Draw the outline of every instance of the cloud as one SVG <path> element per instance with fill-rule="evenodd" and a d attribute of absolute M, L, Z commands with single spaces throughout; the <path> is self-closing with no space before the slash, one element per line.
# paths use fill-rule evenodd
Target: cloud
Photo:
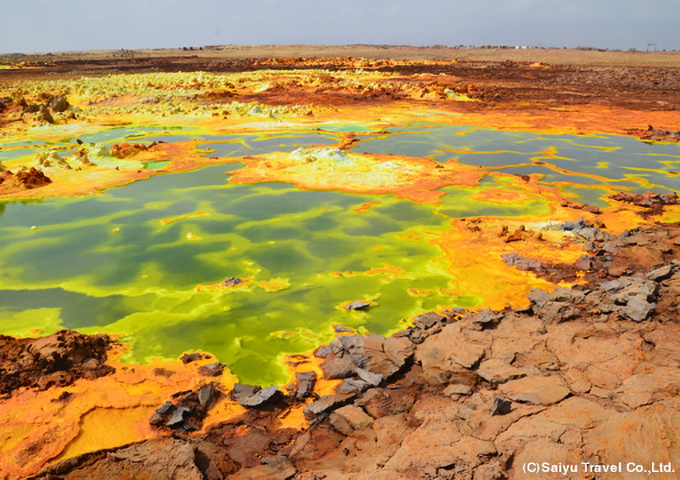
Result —
<path fill-rule="evenodd" d="M 440 43 L 451 44 L 542 44 L 548 46 L 572 46 L 584 44 L 606 48 L 645 47 L 646 43 L 657 41 L 659 48 L 680 49 L 680 37 L 675 34 L 675 22 L 680 16 L 680 0 L 656 0 L 651 4 L 633 0 L 348 0 L 334 3 L 315 0 L 255 0 L 249 1 L 199 0 L 114 0 L 110 2 L 87 0 L 16 0 L 3 5 L 3 26 L 0 30 L 0 51 L 52 51 L 97 48 L 125 48 L 212 44 L 221 42 L 241 44 L 286 43 L 386 43 L 424 45 Z M 68 31 L 55 35 L 54 25 L 69 25 Z M 31 35 L 26 35 L 26 24 L 31 24 Z"/>
<path fill-rule="evenodd" d="M 510 3 L 510 10 L 514 12 L 522 12 L 528 10 L 534 6 L 534 0 L 512 0 L 508 3 Z"/>
<path fill-rule="evenodd" d="M 400 16 L 404 11 L 404 9 L 402 5 L 397 3 L 393 3 L 384 7 L 383 12 L 388 16 Z"/>

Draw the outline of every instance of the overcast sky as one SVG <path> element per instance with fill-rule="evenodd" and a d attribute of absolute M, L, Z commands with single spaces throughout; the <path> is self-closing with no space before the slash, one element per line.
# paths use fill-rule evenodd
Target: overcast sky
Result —
<path fill-rule="evenodd" d="M 646 49 L 648 43 L 656 43 L 659 49 L 680 49 L 680 0 L 501 0 L 223 0 L 0 0 L 0 53 L 54 52 L 71 50 L 156 48 L 228 44 L 249 45 L 276 44 L 316 44 L 339 45 L 356 43 L 410 45 L 525 45 L 549 47 L 591 46 L 601 48 Z"/>

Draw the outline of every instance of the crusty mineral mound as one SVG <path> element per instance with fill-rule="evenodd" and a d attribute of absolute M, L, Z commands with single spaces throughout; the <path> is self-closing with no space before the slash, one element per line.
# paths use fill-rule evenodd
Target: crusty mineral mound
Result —
<path fill-rule="evenodd" d="M 29 170 L 17 172 L 15 176 L 19 183 L 21 183 L 25 188 L 29 189 L 36 188 L 52 183 L 52 180 L 48 177 L 41 171 L 36 169 L 35 167 L 31 167 Z"/>
<path fill-rule="evenodd" d="M 79 378 L 93 379 L 111 373 L 113 368 L 104 364 L 107 357 L 107 350 L 115 341 L 106 335 L 85 335 L 71 330 L 62 330 L 48 336 L 39 338 L 27 338 L 19 339 L 7 336 L 0 336 L 0 395 L 9 396 L 20 387 L 36 388 L 42 390 L 55 386 L 69 385 Z"/>

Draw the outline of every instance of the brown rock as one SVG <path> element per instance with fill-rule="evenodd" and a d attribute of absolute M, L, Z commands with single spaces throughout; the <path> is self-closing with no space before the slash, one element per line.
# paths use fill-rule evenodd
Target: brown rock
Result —
<path fill-rule="evenodd" d="M 374 418 L 379 418 L 409 412 L 413 406 L 415 399 L 413 392 L 405 388 L 400 388 L 396 389 L 390 388 L 372 388 L 367 390 L 361 399 L 356 402 L 363 407 L 367 413 Z"/>
<path fill-rule="evenodd" d="M 485 346 L 474 343 L 463 343 L 456 346 L 456 347 L 450 354 L 449 358 L 460 365 L 468 369 L 471 369 L 475 367 L 485 354 Z"/>
<path fill-rule="evenodd" d="M 236 473 L 229 476 L 229 479 L 256 480 L 286 480 L 292 478 L 297 473 L 297 469 L 293 465 L 285 456 L 270 456 L 262 459 L 263 465 L 250 468 L 243 468 Z"/>
<path fill-rule="evenodd" d="M 349 356 L 339 356 L 333 353 L 329 353 L 324 359 L 320 366 L 326 379 L 341 379 L 350 377 L 355 374 L 356 368 Z"/>
<path fill-rule="evenodd" d="M 359 407 L 352 405 L 348 405 L 335 410 L 330 417 L 330 422 L 337 430 L 346 435 L 350 435 L 356 430 L 363 430 L 371 426 L 374 419 L 365 413 L 364 410 Z"/>
<path fill-rule="evenodd" d="M 500 360 L 496 359 L 490 359 L 481 363 L 477 371 L 480 376 L 490 383 L 495 384 L 500 384 L 518 378 L 525 376 L 526 374 L 519 369 Z"/>
<path fill-rule="evenodd" d="M 497 397 L 494 401 L 491 410 L 491 416 L 498 415 L 506 415 L 512 411 L 512 402 L 506 399 L 500 398 L 502 397 Z"/>
<path fill-rule="evenodd" d="M 415 361 L 421 363 L 424 369 L 433 368 L 453 372 L 459 372 L 474 368 L 485 354 L 486 344 L 481 343 L 485 337 L 488 345 L 489 339 L 481 332 L 461 332 L 463 322 L 445 326 L 439 334 L 428 337 L 418 348 L 415 355 Z"/>
<path fill-rule="evenodd" d="M 526 465 L 530 462 L 535 462 L 541 465 L 544 463 L 551 465 L 568 465 L 577 467 L 581 467 L 581 461 L 585 460 L 577 447 L 570 445 L 563 445 L 544 438 L 540 438 L 522 444 L 520 451 L 514 457 L 513 468 L 510 472 L 509 478 L 518 479 L 528 479 L 533 477 L 522 472 L 522 465 Z M 569 473 L 569 476 L 560 475 L 560 478 L 567 478 L 571 480 L 579 480 L 584 478 L 582 471 L 577 469 L 576 473 Z"/>
<path fill-rule="evenodd" d="M 218 376 L 222 374 L 226 366 L 218 362 L 217 362 L 199 367 L 198 371 L 201 375 L 208 376 Z"/>
<path fill-rule="evenodd" d="M 348 376 L 342 386 L 360 382 L 355 394 L 326 396 L 308 405 L 309 429 L 303 432 L 279 428 L 283 405 L 267 410 L 249 410 L 241 417 L 209 430 L 207 436 L 224 455 L 217 468 L 216 451 L 198 454 L 206 436 L 195 436 L 195 463 L 208 480 L 235 473 L 228 464 L 242 469 L 235 478 L 396 478 L 462 478 L 475 479 L 526 478 L 520 467 L 527 462 L 573 465 L 586 461 L 600 464 L 635 461 L 641 463 L 675 462 L 680 456 L 675 440 L 680 426 L 680 325 L 675 322 L 680 265 L 670 259 L 679 252 L 671 241 L 679 236 L 666 225 L 609 240 L 607 246 L 596 227 L 575 222 L 582 236 L 590 236 L 594 271 L 584 273 L 594 284 L 534 294 L 534 304 L 526 310 L 467 314 L 451 325 L 409 329 L 407 334 L 390 340 L 378 335 L 347 335 L 316 351 L 318 357 L 347 362 Z M 644 322 L 631 321 L 624 311 L 635 298 L 658 304 Z M 569 322 L 545 322 L 540 315 L 554 304 L 579 310 Z M 611 279 L 604 257 L 623 258 L 618 265 L 629 277 Z M 378 370 L 397 367 L 401 362 L 403 375 L 387 380 Z M 170 412 L 186 423 L 188 414 L 178 402 Z M 411 345 L 413 331 L 423 332 L 423 344 Z M 582 479 L 583 469 L 564 478 Z M 92 363 L 85 355 L 78 359 L 88 366 Z M 371 388 L 369 384 L 379 382 L 382 388 Z M 205 470 L 208 459 L 215 468 Z M 408 360 L 414 350 L 415 363 Z"/>
<path fill-rule="evenodd" d="M 413 343 L 406 338 L 389 337 L 385 341 L 383 347 L 386 358 L 396 366 L 400 370 L 406 363 L 412 359 L 414 352 Z"/>
<path fill-rule="evenodd" d="M 456 426 L 449 422 L 430 421 L 420 427 L 403 441 L 401 447 L 387 463 L 385 467 L 416 478 L 425 468 L 433 468 L 436 472 L 440 469 L 449 470 L 449 473 L 459 473 L 471 477 L 472 470 L 483 463 L 485 458 L 497 453 L 493 443 L 475 438 L 471 436 L 462 435 Z"/>
<path fill-rule="evenodd" d="M 466 396 L 472 394 L 472 387 L 465 385 L 456 384 L 450 385 L 444 389 L 443 393 L 448 396 L 461 395 Z"/>
<path fill-rule="evenodd" d="M 612 365 L 606 364 L 601 364 L 599 365 L 592 365 L 587 368 L 586 375 L 587 380 L 595 387 L 602 389 L 611 390 L 617 388 L 620 383 L 619 376 L 614 372 L 621 371 Z"/>
<path fill-rule="evenodd" d="M 631 408 L 635 408 L 652 403 L 655 397 L 673 396 L 680 392 L 680 377 L 676 369 L 659 369 L 657 374 L 642 374 L 634 375 L 625 379 L 622 384 L 623 394 L 620 400 Z"/>
<path fill-rule="evenodd" d="M 465 404 L 460 407 L 458 411 L 458 416 L 464 420 L 468 421 L 474 416 L 483 412 L 485 414 L 488 410 L 484 399 L 479 393 L 475 393 L 467 400 Z"/>
<path fill-rule="evenodd" d="M 565 374 L 565 377 L 570 389 L 576 393 L 587 393 L 591 388 L 592 384 L 588 380 L 586 375 L 577 368 L 569 368 Z"/>
<path fill-rule="evenodd" d="M 342 464 L 346 462 L 346 457 L 339 447 L 346 437 L 333 428 L 326 427 L 311 429 L 299 436 L 290 452 L 289 457 L 295 464 L 299 470 L 314 471 L 322 469 L 327 470 L 333 468 L 334 464 L 341 468 Z M 339 459 L 337 464 L 333 461 Z"/>
<path fill-rule="evenodd" d="M 566 386 L 561 378 L 557 376 L 529 376 L 517 380 L 513 380 L 500 386 L 499 389 L 512 400 L 534 404 L 550 405 L 559 402 L 568 396 L 571 392 Z"/>
<path fill-rule="evenodd" d="M 48 99 L 47 106 L 52 109 L 53 112 L 58 113 L 64 112 L 68 109 L 70 105 L 66 98 L 61 95 L 57 95 L 59 96 L 54 96 Z"/>
<path fill-rule="evenodd" d="M 614 463 L 623 462 L 625 468 L 626 463 L 634 460 L 639 463 L 646 459 L 657 464 L 675 463 L 680 453 L 680 449 L 676 443 L 670 439 L 676 437 L 680 422 L 680 413 L 674 408 L 658 404 L 640 407 L 630 412 L 613 412 L 605 419 L 583 433 L 583 441 L 588 451 L 596 453 L 603 463 Z M 674 475 L 665 477 L 662 473 L 659 478 L 674 478 Z M 635 478 L 631 475 L 622 478 Z"/>
<path fill-rule="evenodd" d="M 482 465 L 477 468 L 474 472 L 474 480 L 501 480 L 505 478 L 504 470 L 502 466 L 497 463 L 499 462 L 494 462 L 494 463 Z"/>
<path fill-rule="evenodd" d="M 207 356 L 197 352 L 189 354 L 183 354 L 180 358 L 181 361 L 185 364 L 190 363 L 194 361 L 200 360 L 206 358 L 210 358 Z"/>
<path fill-rule="evenodd" d="M 38 122 L 46 122 L 51 124 L 55 123 L 51 113 L 45 105 L 40 105 L 39 108 L 38 112 L 36 113 L 36 117 L 35 117 Z"/>
<path fill-rule="evenodd" d="M 339 339 L 352 361 L 356 366 L 364 369 L 372 373 L 380 374 L 386 377 L 390 375 L 396 371 L 395 367 L 386 357 L 383 350 L 385 339 L 382 335 L 370 334 L 365 336 L 359 335 L 352 335 L 340 336 Z"/>

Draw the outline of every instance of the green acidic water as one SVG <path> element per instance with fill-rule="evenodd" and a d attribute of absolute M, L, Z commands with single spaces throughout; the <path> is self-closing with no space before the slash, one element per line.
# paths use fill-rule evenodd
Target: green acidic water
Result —
<path fill-rule="evenodd" d="M 307 351 L 332 338 L 333 323 L 385 334 L 401 326 L 399 321 L 442 305 L 474 307 L 484 300 L 459 291 L 459 297 L 442 297 L 436 291 L 454 280 L 440 251 L 429 241 L 448 228 L 451 218 L 485 215 L 507 217 L 550 213 L 547 200 L 537 195 L 509 206 L 475 200 L 475 196 L 488 188 L 520 189 L 509 177 L 487 177 L 475 188 L 446 187 L 440 205 L 422 205 L 384 195 L 354 195 L 335 192 L 302 191 L 286 184 L 229 185 L 226 173 L 243 165 L 217 165 L 183 173 L 156 176 L 97 196 L 0 203 L 0 334 L 26 334 L 38 327 L 46 333 L 69 327 L 87 333 L 103 331 L 122 334 L 133 347 L 125 359 L 143 363 L 154 357 L 175 358 L 191 348 L 212 352 L 244 382 L 263 384 L 280 383 L 286 380 L 278 361 L 282 354 Z M 387 134 L 366 135 L 353 151 L 420 156 L 487 166 L 504 173 L 541 173 L 545 183 L 571 181 L 563 188 L 590 204 L 607 203 L 602 198 L 611 188 L 645 190 L 650 185 L 661 191 L 678 190 L 678 178 L 670 172 L 680 169 L 680 149 L 674 145 L 649 145 L 619 136 L 551 136 L 422 124 Z M 321 132 L 264 135 L 214 136 L 195 131 L 150 129 L 119 129 L 89 136 L 82 141 L 112 143 L 136 135 L 135 141 L 176 140 L 187 134 L 220 157 L 296 149 L 300 146 L 334 144 L 338 136 Z M 226 291 L 219 289 L 197 291 L 196 286 L 216 284 L 227 277 L 255 278 L 250 287 Z M 331 273 L 385 268 L 385 264 L 402 269 L 406 275 L 398 279 L 385 274 L 336 276 Z M 370 300 L 378 304 L 365 312 L 348 312 L 337 307 L 346 301 Z M 256 283 L 277 278 L 288 280 L 290 288 L 269 293 Z M 436 293 L 422 298 L 407 294 L 409 288 L 430 289 Z M 160 220 L 198 212 L 207 213 L 164 224 Z M 381 202 L 362 214 L 353 212 L 365 202 Z M 554 147 L 558 160 L 535 153 Z M 495 153 L 453 153 L 450 149 Z M 570 171 L 565 175 L 549 165 Z M 163 168 L 150 162 L 147 168 Z M 42 148 L 28 143 L 25 148 Z"/>
<path fill-rule="evenodd" d="M 403 294 L 408 287 L 432 288 L 446 285 L 449 277 L 433 258 L 439 253 L 428 242 L 403 240 L 400 233 L 413 229 L 442 230 L 447 222 L 429 207 L 382 197 L 383 204 L 359 216 L 352 210 L 377 197 L 324 192 L 303 192 L 285 184 L 226 185 L 225 166 L 214 166 L 183 174 L 160 176 L 94 197 L 74 199 L 51 199 L 35 205 L 7 204 L 0 222 L 0 314 L 4 333 L 25 333 L 38 325 L 48 333 L 64 326 L 86 332 L 103 331 L 125 333 L 134 346 L 128 360 L 145 361 L 154 356 L 175 358 L 191 347 L 213 352 L 244 381 L 279 382 L 284 379 L 274 360 L 280 353 L 306 351 L 330 337 L 333 322 L 387 334 L 399 319 L 444 302 L 443 297 L 415 298 Z M 270 293 L 255 285 L 226 293 L 222 290 L 196 292 L 195 285 L 219 283 L 225 276 L 254 277 L 256 281 L 286 277 L 292 287 Z M 333 277 L 330 273 L 383 267 L 383 261 L 406 270 L 410 278 L 385 282 L 381 276 Z M 380 305 L 369 312 L 355 314 L 335 308 L 342 303 L 354 299 L 371 299 Z M 205 210 L 206 215 L 181 219 L 163 226 L 161 219 Z M 199 237 L 190 241 L 188 233 Z"/>

